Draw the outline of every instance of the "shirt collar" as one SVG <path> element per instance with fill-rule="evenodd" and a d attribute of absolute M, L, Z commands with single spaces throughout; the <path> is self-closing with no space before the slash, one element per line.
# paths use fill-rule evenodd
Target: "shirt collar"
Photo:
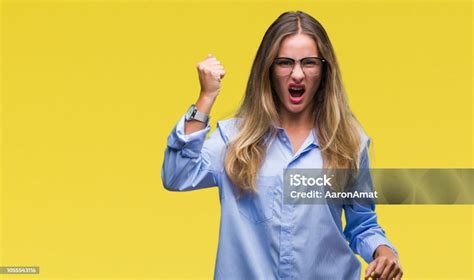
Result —
<path fill-rule="evenodd" d="M 311 132 L 303 145 L 306 145 L 313 144 L 317 147 L 319 147 L 319 143 L 317 137 L 317 132 L 316 128 L 312 128 Z M 280 138 L 282 133 L 286 133 L 285 129 L 281 127 L 276 123 L 272 123 L 273 129 L 274 127 L 277 131 L 277 136 Z"/>

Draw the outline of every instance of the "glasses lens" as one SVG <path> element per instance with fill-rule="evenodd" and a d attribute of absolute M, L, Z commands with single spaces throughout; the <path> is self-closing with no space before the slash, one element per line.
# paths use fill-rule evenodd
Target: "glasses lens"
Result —
<path fill-rule="evenodd" d="M 309 57 L 311 58 L 306 58 L 301 61 L 301 64 L 304 71 L 306 75 L 313 76 L 319 75 L 321 72 L 321 71 L 323 64 L 321 60 L 317 58 L 313 58 Z"/>
<path fill-rule="evenodd" d="M 275 61 L 275 73 L 280 76 L 285 76 L 291 73 L 292 70 L 294 66 L 294 61 L 290 59 L 284 58 L 277 58 Z"/>
<path fill-rule="evenodd" d="M 321 60 L 317 58 L 308 57 L 301 60 L 301 65 L 302 69 L 306 75 L 311 76 L 315 76 L 320 74 L 323 64 Z M 285 76 L 290 74 L 293 70 L 295 66 L 295 61 L 291 59 L 287 58 L 276 58 L 274 64 L 275 62 L 275 73 L 280 76 Z"/>

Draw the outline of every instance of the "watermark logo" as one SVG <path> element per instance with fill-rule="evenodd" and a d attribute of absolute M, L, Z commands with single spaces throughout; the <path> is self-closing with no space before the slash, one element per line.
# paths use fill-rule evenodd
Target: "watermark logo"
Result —
<path fill-rule="evenodd" d="M 331 180 L 334 175 L 330 177 L 325 174 L 324 173 L 322 177 L 306 177 L 305 175 L 299 174 L 290 174 L 290 185 L 295 187 L 302 186 L 326 186 L 331 187 Z"/>

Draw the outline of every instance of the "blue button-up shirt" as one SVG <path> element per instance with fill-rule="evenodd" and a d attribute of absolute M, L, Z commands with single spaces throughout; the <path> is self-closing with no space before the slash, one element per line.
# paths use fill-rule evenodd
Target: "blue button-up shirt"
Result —
<path fill-rule="evenodd" d="M 235 118 L 218 122 L 217 129 L 206 139 L 210 126 L 185 136 L 183 115 L 169 136 L 162 171 L 162 177 L 165 188 L 172 191 L 187 191 L 216 186 L 218 187 L 221 206 L 221 216 L 218 249 L 214 275 L 214 279 L 361 279 L 361 264 L 354 254 L 358 254 L 368 263 L 373 260 L 373 253 L 378 246 L 385 245 L 397 253 L 394 247 L 386 237 L 383 229 L 378 225 L 375 211 L 375 204 L 364 205 L 355 203 L 350 205 L 322 204 L 283 204 L 283 169 L 288 168 L 323 168 L 322 156 L 314 129 L 308 136 L 298 152 L 293 152 L 288 136 L 283 128 L 278 128 L 278 134 L 268 146 L 265 160 L 257 175 L 257 196 L 245 194 L 237 200 L 237 190 L 226 174 L 224 167 L 224 161 L 228 143 L 237 132 Z M 370 139 L 361 132 L 362 142 L 360 168 L 369 168 L 367 149 Z M 343 208 L 347 224 L 343 231 L 341 217 Z"/>

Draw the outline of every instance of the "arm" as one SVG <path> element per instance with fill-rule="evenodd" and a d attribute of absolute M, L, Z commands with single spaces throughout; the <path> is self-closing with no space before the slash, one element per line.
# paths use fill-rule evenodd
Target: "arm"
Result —
<path fill-rule="evenodd" d="M 343 206 L 346 220 L 346 226 L 344 230 L 344 234 L 349 242 L 351 249 L 358 254 L 369 264 L 374 258 L 374 253 L 379 246 L 384 245 L 392 249 L 394 253 L 398 254 L 394 247 L 386 237 L 385 232 L 380 226 L 377 221 L 377 216 L 375 212 L 375 203 L 356 203 Z M 361 169 L 368 169 L 369 167 L 368 151 L 369 141 L 361 153 L 360 166 Z M 371 176 L 365 178 L 371 180 Z M 372 183 L 370 180 L 370 186 Z"/>
<path fill-rule="evenodd" d="M 164 187 L 168 190 L 173 191 L 186 191 L 215 186 L 218 185 L 216 178 L 221 169 L 225 145 L 224 141 L 217 129 L 214 131 L 206 141 L 205 137 L 210 130 L 209 124 L 203 129 L 186 135 L 184 132 L 185 126 L 184 115 L 179 121 L 169 136 L 165 153 L 162 169 L 162 178 Z"/>
<path fill-rule="evenodd" d="M 349 242 L 351 249 L 362 257 L 369 265 L 365 272 L 365 279 L 372 277 L 382 277 L 382 279 L 395 279 L 400 280 L 403 274 L 402 268 L 401 268 L 397 251 L 385 235 L 385 231 L 378 225 L 375 210 L 375 203 L 370 203 L 364 202 L 363 204 L 357 203 L 343 206 L 345 211 L 346 225 L 344 232 L 346 238 Z M 360 168 L 368 170 L 369 166 L 368 151 L 370 140 L 367 139 L 367 144 L 364 148 L 361 154 Z M 371 179 L 370 173 L 364 173 L 370 176 L 362 176 L 361 182 L 367 180 L 367 182 L 371 188 L 373 185 Z"/>
<path fill-rule="evenodd" d="M 162 178 L 164 187 L 169 190 L 174 191 L 185 191 L 198 189 L 217 185 L 217 174 L 221 168 L 221 156 L 225 148 L 225 144 L 220 134 L 216 131 L 210 135 L 209 140 L 205 138 L 210 129 L 209 125 L 196 120 L 185 121 L 184 115 L 172 131 L 168 138 L 162 169 Z M 207 58 L 201 62 L 197 64 L 201 90 L 196 106 L 198 110 L 209 115 L 216 98 L 220 91 L 220 83 L 225 73 L 222 64 L 209 54 Z"/>

